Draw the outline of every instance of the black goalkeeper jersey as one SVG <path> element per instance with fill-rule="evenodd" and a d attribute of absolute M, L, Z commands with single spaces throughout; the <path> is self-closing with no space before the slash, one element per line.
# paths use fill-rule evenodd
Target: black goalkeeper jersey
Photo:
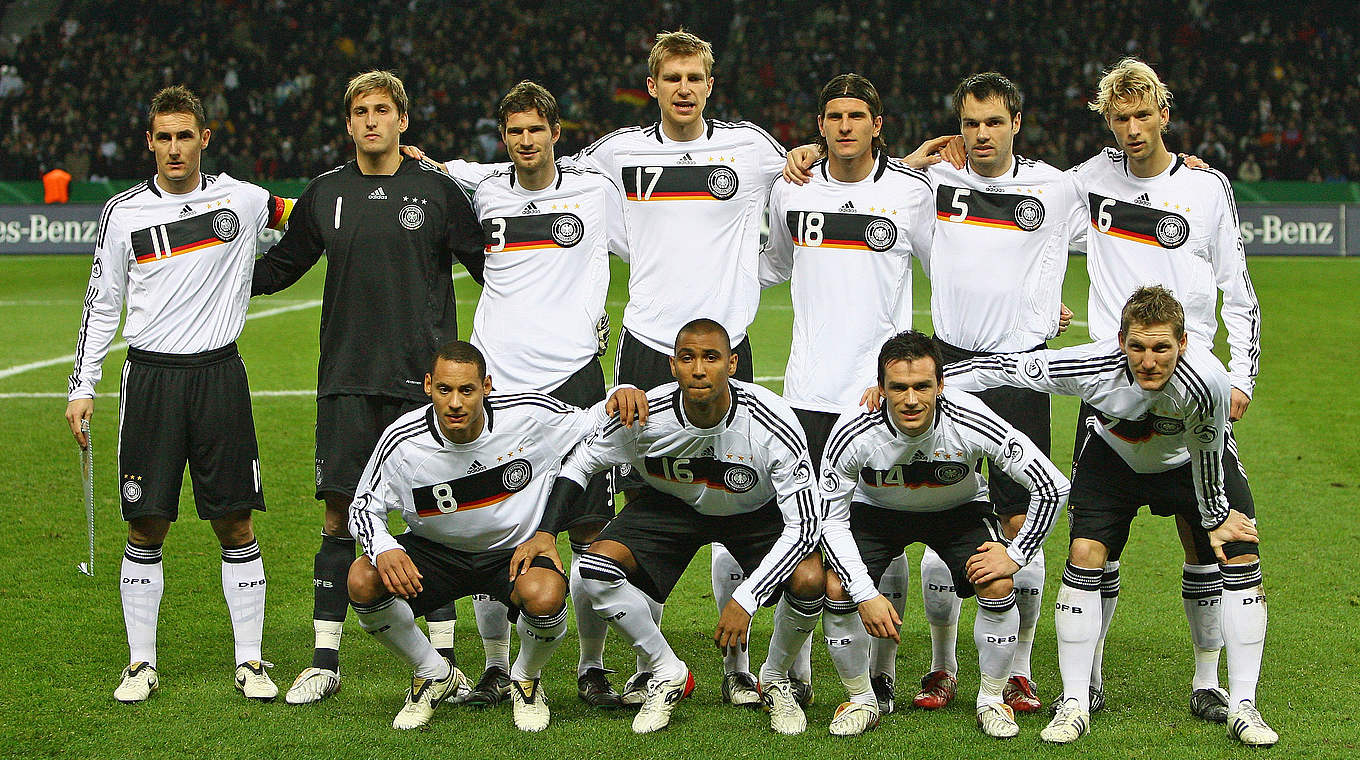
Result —
<path fill-rule="evenodd" d="M 363 175 L 353 160 L 312 180 L 300 196 L 283 239 L 255 261 L 251 295 L 272 294 L 293 284 L 325 253 L 328 261 L 321 316 L 317 397 L 348 394 L 389 396 L 424 401 L 423 378 L 435 349 L 458 337 L 452 271 L 455 256 L 481 284 L 484 258 L 482 232 L 463 190 L 442 171 L 412 159 L 404 159 L 394 175 Z"/>

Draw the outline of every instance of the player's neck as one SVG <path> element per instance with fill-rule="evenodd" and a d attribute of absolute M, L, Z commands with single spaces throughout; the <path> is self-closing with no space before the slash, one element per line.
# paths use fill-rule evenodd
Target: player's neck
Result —
<path fill-rule="evenodd" d="M 702 429 L 708 429 L 716 426 L 726 417 L 730 410 L 732 402 L 730 388 L 724 387 L 721 396 L 710 403 L 704 404 L 697 404 L 684 397 L 682 401 L 686 417 L 689 423 L 695 427 Z"/>
<path fill-rule="evenodd" d="M 450 442 L 456 444 L 466 444 L 475 441 L 481 434 L 485 428 L 486 418 L 484 413 L 475 425 L 470 425 L 465 428 L 458 430 L 450 431 L 444 428 L 442 421 L 440 422 L 441 431 Z"/>
<path fill-rule="evenodd" d="M 356 161 L 361 174 L 368 175 L 394 175 L 402 163 L 402 156 L 399 150 L 395 148 L 391 151 L 378 154 L 368 154 L 361 151 L 356 153 Z"/>
<path fill-rule="evenodd" d="M 1007 155 L 1004 161 L 998 160 L 990 166 L 983 166 L 973 161 L 969 161 L 968 166 L 973 172 L 979 176 L 989 178 L 995 178 L 1000 177 L 1008 173 L 1012 168 L 1014 161 L 1014 153 Z"/>
<path fill-rule="evenodd" d="M 156 178 L 156 184 L 162 190 L 170 194 L 185 194 L 191 192 L 199 187 L 201 183 L 201 172 L 197 172 L 192 175 L 181 180 L 176 180 L 170 179 L 158 172 Z"/>
<path fill-rule="evenodd" d="M 535 191 L 542 190 L 553 184 L 557 177 L 557 170 L 555 164 L 555 157 L 550 156 L 550 160 L 540 168 L 533 170 L 526 170 L 515 166 L 515 175 L 516 181 L 524 190 Z"/>
<path fill-rule="evenodd" d="M 1169 167 L 1173 160 L 1173 155 L 1163 146 L 1160 150 L 1152 152 L 1146 157 L 1139 159 L 1129 156 L 1128 161 L 1129 171 L 1135 176 L 1141 178 L 1149 178 L 1159 175 Z"/>
<path fill-rule="evenodd" d="M 695 140 L 703 136 L 707 129 L 707 125 L 703 118 L 698 118 L 687 124 L 682 125 L 669 121 L 663 115 L 662 124 L 662 131 L 668 139 L 678 142 L 686 142 Z"/>
<path fill-rule="evenodd" d="M 838 181 L 849 183 L 858 182 L 866 178 L 873 171 L 876 160 L 873 151 L 867 151 L 862 154 L 850 159 L 843 159 L 832 153 L 827 155 L 827 169 L 831 177 Z"/>

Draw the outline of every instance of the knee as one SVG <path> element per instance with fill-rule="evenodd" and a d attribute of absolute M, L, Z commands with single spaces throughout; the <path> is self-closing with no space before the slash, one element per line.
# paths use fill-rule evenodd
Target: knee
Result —
<path fill-rule="evenodd" d="M 128 522 L 129 534 L 129 542 L 141 546 L 151 546 L 163 544 L 168 532 L 170 524 L 165 518 L 157 517 L 144 517 L 134 519 Z"/>
<path fill-rule="evenodd" d="M 583 524 L 574 525 L 568 528 L 568 536 L 571 543 L 577 545 L 587 545 L 593 542 L 599 535 L 605 523 L 601 522 L 592 522 Z"/>
<path fill-rule="evenodd" d="M 1013 578 L 1000 578 L 985 584 L 975 585 L 975 590 L 978 596 L 993 599 L 1001 599 L 1011 594 L 1014 589 Z"/>
<path fill-rule="evenodd" d="M 1103 568 L 1108 554 L 1106 547 L 1099 542 L 1087 539 L 1077 539 L 1072 542 L 1070 549 L 1069 560 L 1073 565 L 1081 568 L 1096 569 Z"/>
<path fill-rule="evenodd" d="M 254 539 L 253 524 L 249 510 L 243 510 L 212 520 L 212 527 L 221 545 L 225 547 L 237 547 L 247 544 Z"/>
<path fill-rule="evenodd" d="M 843 585 L 838 575 L 833 570 L 827 570 L 825 577 L 825 593 L 829 601 L 848 601 L 850 598 Z"/>
<path fill-rule="evenodd" d="M 534 568 L 517 579 L 512 601 L 526 614 L 536 617 L 547 617 L 555 614 L 564 608 L 565 600 L 565 584 L 560 575 L 553 571 L 543 568 Z"/>
<path fill-rule="evenodd" d="M 350 497 L 331 494 L 326 496 L 325 503 L 324 525 L 323 530 L 326 535 L 344 538 L 351 537 L 348 522 Z"/>
<path fill-rule="evenodd" d="M 369 604 L 379 599 L 385 594 L 386 590 L 376 569 L 367 556 L 363 555 L 354 560 L 350 567 L 347 579 L 347 586 L 349 597 L 352 603 L 361 604 Z"/>
<path fill-rule="evenodd" d="M 787 588 L 793 595 L 806 599 L 820 598 L 826 591 L 826 574 L 822 565 L 820 556 L 814 553 L 799 564 L 790 576 L 787 582 Z"/>

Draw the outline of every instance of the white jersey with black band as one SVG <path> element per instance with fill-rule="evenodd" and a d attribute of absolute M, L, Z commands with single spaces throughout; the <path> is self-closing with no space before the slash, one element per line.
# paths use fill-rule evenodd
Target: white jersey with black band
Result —
<path fill-rule="evenodd" d="M 678 143 L 665 136 L 660 124 L 622 129 L 605 136 L 573 157 L 576 162 L 606 175 L 621 191 L 628 237 L 629 269 L 629 298 L 622 325 L 643 344 L 666 355 L 672 352 L 675 336 L 685 323 L 700 316 L 717 320 L 728 332 L 733 346 L 742 342 L 759 304 L 758 266 L 761 225 L 771 185 L 784 169 L 785 151 L 766 131 L 750 123 L 706 120 L 704 133 L 697 139 Z"/>
<path fill-rule="evenodd" d="M 1229 507 L 1223 485 L 1222 454 L 1227 436 L 1230 381 L 1219 360 L 1204 348 L 1193 345 L 1181 356 L 1169 381 L 1159 392 L 1142 390 L 1129 368 L 1128 360 L 1114 341 L 1104 341 L 1065 348 L 981 357 L 948 365 L 945 370 L 946 383 L 959 389 L 976 390 L 1005 385 L 1031 388 L 1042 392 L 1080 397 L 1097 412 L 1087 423 L 1092 432 L 1100 436 L 1135 473 L 1166 472 L 1189 462 L 1203 527 L 1213 530 L 1227 518 Z"/>
<path fill-rule="evenodd" d="M 565 404 L 541 393 L 490 393 L 484 400 L 485 422 L 481 433 L 472 443 L 451 443 L 442 433 L 432 404 L 403 415 L 385 430 L 363 473 L 349 513 L 349 530 L 371 558 L 400 546 L 387 529 L 387 513 L 399 511 L 412 533 L 460 551 L 477 552 L 515 548 L 537 531 L 548 492 L 557 474 L 562 457 L 588 433 L 606 421 L 603 400 L 587 411 Z"/>
<path fill-rule="evenodd" d="M 851 501 L 905 513 L 937 512 L 988 499 L 987 481 L 979 474 L 981 459 L 988 459 L 1031 493 L 1023 527 L 1005 551 L 1022 568 L 1035 557 L 1066 503 L 1070 483 L 1031 441 L 972 395 L 951 387 L 938 394 L 933 422 L 928 432 L 912 437 L 900 431 L 885 404 L 878 411 L 853 411 L 842 414 L 828 440 L 821 469 L 820 488 L 825 507 L 822 547 L 828 564 L 840 575 L 851 598 L 858 604 L 873 598 L 878 593 L 860 557 L 849 526 Z"/>
<path fill-rule="evenodd" d="M 1122 307 L 1137 287 L 1158 284 L 1170 289 L 1183 306 L 1191 341 L 1210 351 L 1217 331 L 1218 290 L 1223 292 L 1222 320 L 1227 329 L 1230 354 L 1229 371 L 1232 387 L 1251 395 L 1260 366 L 1260 307 L 1249 276 L 1230 181 L 1218 170 L 1189 168 L 1178 155 L 1160 175 L 1143 179 L 1131 173 L 1124 152 L 1109 147 L 1070 171 L 1088 207 L 1089 334 L 1094 341 L 1116 339 Z"/>
<path fill-rule="evenodd" d="M 681 392 L 675 382 L 648 391 L 648 419 L 644 426 L 625 427 L 615 419 L 605 423 L 564 460 L 560 476 L 583 488 L 590 476 L 614 466 L 628 465 L 637 471 L 646 485 L 684 501 L 701 514 L 725 516 L 752 512 L 775 499 L 784 520 L 784 529 L 771 550 L 732 596 L 746 611 L 753 612 L 785 580 L 799 562 L 817 547 L 821 520 L 814 490 L 814 471 L 808 456 L 805 436 L 793 412 L 778 395 L 760 385 L 729 380 L 732 404 L 726 418 L 711 428 L 696 428 L 685 417 Z"/>
<path fill-rule="evenodd" d="M 74 368 L 68 382 L 68 399 L 91 398 L 102 373 L 102 362 L 117 331 L 124 304 L 128 311 L 122 334 L 130 346 L 155 353 L 190 354 L 218 349 L 233 342 L 242 332 L 249 301 L 257 234 L 285 218 L 289 202 L 271 195 L 266 189 L 223 175 L 202 174 L 197 188 L 179 195 L 161 189 L 153 177 L 108 200 L 101 214 L 93 262 L 76 349 Z"/>
<path fill-rule="evenodd" d="M 782 396 L 792 407 L 837 413 L 858 403 L 858 390 L 874 382 L 876 352 L 885 339 L 912 326 L 911 255 L 927 263 L 930 257 L 934 210 L 932 194 L 923 172 L 906 167 L 881 155 L 871 173 L 859 182 L 841 182 L 830 175 L 824 158 L 811 166 L 812 179 L 803 186 L 776 181 L 770 195 L 770 238 L 760 260 L 760 285 L 765 288 L 792 278 L 793 337 Z"/>
<path fill-rule="evenodd" d="M 1047 164 L 1014 155 L 1010 170 L 998 177 L 983 177 L 967 167 L 958 170 L 946 162 L 931 167 L 927 173 L 934 192 L 935 241 L 931 265 L 931 311 L 935 335 L 950 345 L 976 352 L 1010 352 L 1030 349 L 1057 335 L 1061 292 L 1070 247 L 1086 236 L 1086 208 L 1069 175 Z"/>

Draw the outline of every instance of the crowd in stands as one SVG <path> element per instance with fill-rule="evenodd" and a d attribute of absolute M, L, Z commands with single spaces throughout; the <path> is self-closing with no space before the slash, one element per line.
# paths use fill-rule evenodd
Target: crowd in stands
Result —
<path fill-rule="evenodd" d="M 1113 0 L 804 2 L 676 2 L 672 0 L 556 0 L 500 6 L 427 0 L 374 0 L 360 5 L 332 0 L 210 0 L 188 3 L 88 0 L 22 39 L 13 54 L 0 57 L 0 179 L 35 179 L 48 168 L 66 168 L 76 179 L 140 177 L 151 172 L 144 139 L 146 104 L 159 87 L 184 82 L 203 96 L 214 137 L 204 166 L 254 181 L 311 177 L 353 156 L 343 123 L 342 91 L 349 76 L 371 68 L 390 68 L 405 80 L 413 105 L 407 139 L 435 157 L 502 160 L 492 114 L 502 93 L 520 79 L 531 78 L 553 90 L 561 104 L 565 128 L 558 154 L 570 153 L 619 126 L 653 123 L 657 112 L 645 93 L 646 55 L 656 31 L 684 26 L 713 42 L 717 55 L 715 91 L 706 113 L 716 119 L 755 121 L 791 147 L 813 136 L 817 89 L 836 72 L 855 71 L 871 77 L 884 97 L 886 138 L 895 156 L 910 151 L 925 137 L 957 131 L 948 96 L 959 78 L 976 71 L 995 69 L 1015 79 L 1027 96 L 1017 151 L 1066 169 L 1112 141 L 1087 104 L 1102 69 L 1128 53 L 1152 63 L 1175 93 L 1169 147 L 1198 154 L 1236 179 L 1360 180 L 1360 153 L 1355 150 L 1360 111 L 1356 37 L 1360 29 L 1360 3 L 1199 0 L 1174 4 L 1117 2 Z"/>

